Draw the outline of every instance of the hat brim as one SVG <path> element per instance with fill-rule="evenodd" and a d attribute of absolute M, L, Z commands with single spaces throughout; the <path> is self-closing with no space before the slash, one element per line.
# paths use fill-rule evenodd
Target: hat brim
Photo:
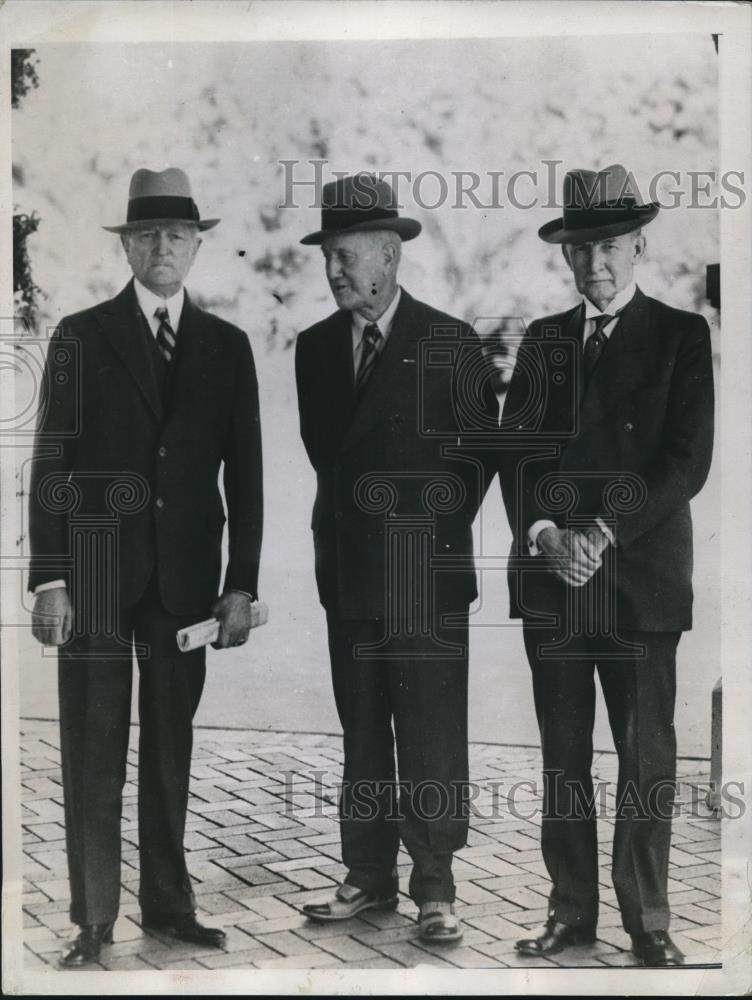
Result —
<path fill-rule="evenodd" d="M 163 218 L 157 218 L 155 219 L 141 220 L 123 224 L 116 226 L 103 226 L 102 228 L 110 232 L 119 234 L 125 232 L 133 231 L 139 229 L 148 228 L 153 225 L 180 222 L 188 224 L 195 224 L 200 231 L 204 231 L 212 228 L 222 220 L 218 219 L 207 219 L 198 221 L 187 219 Z"/>
<path fill-rule="evenodd" d="M 569 229 L 564 228 L 564 222 L 563 218 L 547 223 L 538 230 L 539 237 L 546 242 L 554 244 L 595 242 L 613 236 L 623 235 L 635 230 L 648 223 L 656 217 L 661 207 L 657 202 L 642 206 L 635 206 L 629 210 L 629 214 L 623 221 L 585 228 Z"/>
<path fill-rule="evenodd" d="M 418 236 L 422 229 L 421 222 L 408 218 L 395 218 L 382 220 L 370 220 L 351 226 L 339 229 L 320 230 L 304 237 L 299 242 L 304 245 L 320 245 L 329 238 L 336 236 L 359 232 L 385 230 L 397 232 L 403 241 L 408 241 Z"/>

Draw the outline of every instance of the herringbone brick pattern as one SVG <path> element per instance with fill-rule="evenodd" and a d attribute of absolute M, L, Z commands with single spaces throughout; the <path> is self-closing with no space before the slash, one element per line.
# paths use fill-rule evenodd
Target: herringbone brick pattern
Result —
<path fill-rule="evenodd" d="M 601 846 L 601 903 L 598 940 L 594 946 L 571 949 L 551 960 L 519 959 L 513 943 L 545 921 L 548 883 L 539 848 L 539 752 L 533 748 L 472 744 L 471 775 L 476 793 L 468 845 L 456 858 L 457 910 L 466 930 L 460 946 L 427 945 L 417 940 L 416 907 L 404 893 L 397 912 L 368 912 L 340 925 L 311 924 L 298 911 L 303 902 L 326 897 L 343 877 L 336 815 L 337 785 L 341 775 L 341 740 L 335 736 L 203 729 L 196 732 L 186 846 L 202 921 L 226 928 L 227 945 L 221 950 L 184 945 L 140 930 L 137 897 L 138 880 L 136 759 L 137 731 L 134 727 L 125 789 L 123 827 L 122 903 L 113 946 L 103 950 L 101 968 L 116 970 L 254 968 L 394 968 L 427 965 L 456 968 L 624 966 L 635 964 L 622 928 L 609 872 L 612 825 L 607 808 L 614 803 L 615 755 L 597 754 L 593 774 L 603 785 L 599 831 Z M 58 730 L 55 722 L 23 722 L 22 769 L 24 858 L 24 919 L 27 968 L 49 969 L 72 930 L 69 919 Z M 673 937 L 691 963 L 706 964 L 720 961 L 720 826 L 703 803 L 708 768 L 705 762 L 680 760 L 680 815 L 675 819 L 670 875 Z M 410 859 L 400 855 L 400 875 L 406 888 Z"/>

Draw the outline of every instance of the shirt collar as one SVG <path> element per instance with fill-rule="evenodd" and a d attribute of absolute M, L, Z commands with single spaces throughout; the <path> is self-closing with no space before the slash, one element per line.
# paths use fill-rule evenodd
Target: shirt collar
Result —
<path fill-rule="evenodd" d="M 614 315 L 623 308 L 630 302 L 636 291 L 636 283 L 632 282 L 615 296 L 606 308 L 605 313 Z M 585 319 L 591 319 L 604 314 L 604 310 L 601 310 L 588 299 L 584 296 L 583 301 L 585 308 Z"/>
<path fill-rule="evenodd" d="M 401 287 L 398 286 L 397 290 L 389 305 L 382 315 L 375 321 L 383 338 L 386 340 L 390 332 L 393 320 L 401 298 Z M 361 341 L 364 329 L 371 322 L 356 312 L 352 312 L 352 319 L 353 342 L 356 347 Z"/>
<path fill-rule="evenodd" d="M 185 296 L 185 290 L 182 286 L 177 293 L 168 299 L 164 299 L 151 291 L 134 276 L 134 288 L 138 303 L 147 320 L 151 321 L 157 308 L 165 306 L 168 311 L 170 324 L 173 330 L 177 331 L 182 313 Z"/>

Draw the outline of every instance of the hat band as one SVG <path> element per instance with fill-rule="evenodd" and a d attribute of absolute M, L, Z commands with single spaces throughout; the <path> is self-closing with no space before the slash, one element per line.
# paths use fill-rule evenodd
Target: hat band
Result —
<path fill-rule="evenodd" d="M 639 216 L 641 214 L 649 211 L 651 206 L 644 206 L 628 203 L 617 206 L 607 205 L 584 208 L 573 206 L 564 209 L 563 223 L 565 229 L 589 229 L 617 224 Z"/>
<path fill-rule="evenodd" d="M 333 231 L 347 229 L 365 222 L 384 221 L 398 218 L 397 210 L 388 210 L 375 207 L 366 209 L 345 207 L 323 207 L 322 212 L 322 231 Z"/>
<path fill-rule="evenodd" d="M 200 222 L 200 216 L 196 205 L 192 198 L 175 196 L 144 196 L 130 199 L 128 204 L 127 223 L 163 219 L 172 219 L 184 221 Z"/>

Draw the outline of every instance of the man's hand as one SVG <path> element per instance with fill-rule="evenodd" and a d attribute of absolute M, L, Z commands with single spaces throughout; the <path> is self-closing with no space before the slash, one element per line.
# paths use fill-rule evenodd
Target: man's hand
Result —
<path fill-rule="evenodd" d="M 597 528 L 584 532 L 548 527 L 540 531 L 537 538 L 537 545 L 548 561 L 552 572 L 569 586 L 580 587 L 587 583 L 602 564 L 602 553 L 608 544 L 608 540 L 604 533 Z"/>
<path fill-rule="evenodd" d="M 65 585 L 42 591 L 36 595 L 32 616 L 32 634 L 42 645 L 59 646 L 67 642 L 71 635 L 72 629 L 72 609 L 68 592 Z"/>
<path fill-rule="evenodd" d="M 217 640 L 211 644 L 213 648 L 218 649 L 242 645 L 247 641 L 251 625 L 251 601 L 247 595 L 236 592 L 229 592 L 222 595 L 214 604 L 212 608 L 212 615 L 219 620 L 220 628 Z"/>
<path fill-rule="evenodd" d="M 587 540 L 592 550 L 596 557 L 600 558 L 605 550 L 610 544 L 609 538 L 599 526 L 594 525 L 586 531 L 578 533 Z"/>

